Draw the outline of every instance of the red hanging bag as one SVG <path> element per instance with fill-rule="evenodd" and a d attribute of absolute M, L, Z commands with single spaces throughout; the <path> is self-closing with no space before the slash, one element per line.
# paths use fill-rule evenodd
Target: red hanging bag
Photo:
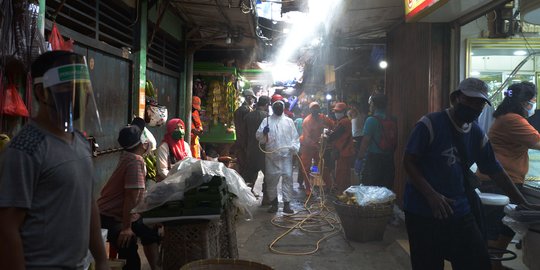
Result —
<path fill-rule="evenodd" d="M 3 100 L 2 107 L 0 113 L 7 115 L 16 116 L 29 117 L 29 112 L 24 103 L 15 85 L 16 84 L 9 84 L 3 92 Z"/>
<path fill-rule="evenodd" d="M 64 40 L 60 33 L 56 24 L 57 23 L 53 23 L 52 29 L 49 38 L 49 43 L 51 44 L 52 50 L 58 50 L 69 51 L 73 52 L 73 41 L 72 39 L 66 40 Z"/>

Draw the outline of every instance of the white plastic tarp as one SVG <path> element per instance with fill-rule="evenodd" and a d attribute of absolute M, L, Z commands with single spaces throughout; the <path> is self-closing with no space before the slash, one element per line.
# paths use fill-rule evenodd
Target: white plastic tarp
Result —
<path fill-rule="evenodd" d="M 201 160 L 193 158 L 187 158 L 173 165 L 168 176 L 164 180 L 153 185 L 147 189 L 142 200 L 133 210 L 133 212 L 144 212 L 162 205 L 169 201 L 183 200 L 184 192 L 208 182 L 215 176 L 221 176 L 225 178 L 229 192 L 237 196 L 233 201 L 236 206 L 248 210 L 248 208 L 256 205 L 257 200 L 251 192 L 251 188 L 247 186 L 242 177 L 234 170 L 226 167 L 223 163 L 212 161 Z"/>

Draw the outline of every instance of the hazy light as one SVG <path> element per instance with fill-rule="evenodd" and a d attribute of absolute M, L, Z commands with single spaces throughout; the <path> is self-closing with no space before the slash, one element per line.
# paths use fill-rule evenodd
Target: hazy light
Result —
<path fill-rule="evenodd" d="M 515 50 L 513 54 L 516 56 L 522 56 L 527 55 L 527 52 L 523 50 L 517 50 L 516 52 Z"/>
<path fill-rule="evenodd" d="M 297 64 L 288 62 L 284 62 L 280 63 L 276 63 L 275 65 L 267 68 L 271 70 L 273 79 L 274 82 L 279 81 L 283 82 L 291 80 L 296 79 L 302 76 L 302 72 L 300 68 Z"/>
<path fill-rule="evenodd" d="M 311 41 L 311 45 L 314 47 L 318 46 L 318 44 L 319 46 L 322 40 L 322 39 L 318 37 L 316 38 Z"/>
<path fill-rule="evenodd" d="M 470 74 L 472 76 L 479 76 L 480 74 L 480 72 L 478 71 L 471 71 Z"/>
<path fill-rule="evenodd" d="M 326 96 L 326 100 L 331 100 L 332 99 L 332 95 L 331 94 L 327 94 Z"/>
<path fill-rule="evenodd" d="M 388 63 L 384 60 L 383 60 L 379 62 L 379 67 L 382 69 L 386 69 L 388 67 Z"/>
<path fill-rule="evenodd" d="M 288 12 L 282 15 L 285 17 L 289 17 L 288 20 L 290 24 L 290 30 L 282 46 L 275 61 L 276 63 L 289 61 L 291 57 L 296 53 L 298 49 L 311 44 L 313 40 L 322 34 L 317 31 L 323 29 L 327 32 L 330 31 L 330 24 L 332 23 L 334 14 L 338 12 L 341 1 L 339 0 L 329 1 L 309 0 L 309 13 L 293 12 Z"/>
<path fill-rule="evenodd" d="M 287 28 L 284 28 L 283 31 L 283 33 L 287 34 L 291 31 Z"/>
<path fill-rule="evenodd" d="M 245 82 L 244 81 L 240 81 L 239 84 L 242 89 L 245 85 Z"/>

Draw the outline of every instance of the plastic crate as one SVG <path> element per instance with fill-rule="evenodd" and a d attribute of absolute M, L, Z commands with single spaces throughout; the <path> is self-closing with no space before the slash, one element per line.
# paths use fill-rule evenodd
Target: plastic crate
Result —
<path fill-rule="evenodd" d="M 184 205 L 183 201 L 170 201 L 161 206 L 158 207 L 145 212 L 141 214 L 143 218 L 169 217 L 174 216 L 180 216 L 184 215 L 183 210 L 184 209 Z"/>

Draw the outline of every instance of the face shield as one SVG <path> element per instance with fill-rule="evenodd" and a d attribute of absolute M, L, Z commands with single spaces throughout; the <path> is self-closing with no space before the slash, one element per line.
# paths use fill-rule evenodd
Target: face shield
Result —
<path fill-rule="evenodd" d="M 33 83 L 42 83 L 45 90 L 45 99 L 49 108 L 51 119 L 59 129 L 67 133 L 71 133 L 76 129 L 82 132 L 93 133 L 98 133 L 102 131 L 100 119 L 94 96 L 89 74 L 85 59 L 81 58 L 83 63 L 70 64 L 51 68 L 41 77 L 35 78 Z"/>

